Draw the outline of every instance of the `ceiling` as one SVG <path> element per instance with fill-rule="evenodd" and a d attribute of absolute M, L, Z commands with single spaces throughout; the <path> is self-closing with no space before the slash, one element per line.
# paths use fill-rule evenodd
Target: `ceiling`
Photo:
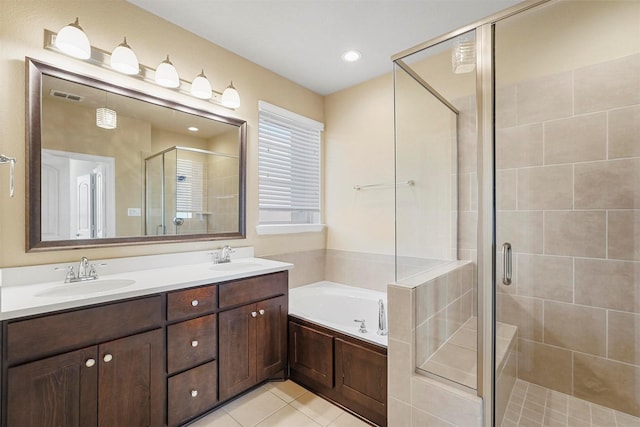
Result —
<path fill-rule="evenodd" d="M 322 95 L 326 95 L 392 71 L 391 55 L 485 17 L 520 2 L 520 0 L 127 0 L 132 3 L 218 45 Z M 348 49 L 356 49 L 362 53 L 362 58 L 356 63 L 345 63 L 340 56 Z"/>

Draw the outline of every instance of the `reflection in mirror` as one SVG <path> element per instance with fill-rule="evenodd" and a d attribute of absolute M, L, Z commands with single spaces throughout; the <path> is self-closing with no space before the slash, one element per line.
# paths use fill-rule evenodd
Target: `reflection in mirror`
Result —
<path fill-rule="evenodd" d="M 246 123 L 118 87 L 61 70 L 29 59 L 29 185 L 27 197 L 29 204 L 28 250 L 165 241 L 225 239 L 244 237 L 245 226 L 244 206 Z"/>

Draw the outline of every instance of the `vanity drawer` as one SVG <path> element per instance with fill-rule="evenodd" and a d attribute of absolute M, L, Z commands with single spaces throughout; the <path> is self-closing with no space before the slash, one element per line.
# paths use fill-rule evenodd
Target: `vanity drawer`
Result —
<path fill-rule="evenodd" d="M 217 402 L 217 363 L 213 361 L 211 362 L 172 377 L 168 378 L 168 420 L 169 427 L 177 426 L 190 419 L 206 411 L 214 406 Z"/>
<path fill-rule="evenodd" d="M 288 271 L 275 273 L 244 279 L 220 285 L 219 286 L 219 308 L 224 308 L 266 299 L 276 296 L 286 294 L 288 287 Z"/>
<path fill-rule="evenodd" d="M 217 341 L 217 323 L 215 314 L 209 315 L 167 326 L 167 366 L 169 374 L 184 370 L 201 363 L 216 358 L 217 349 L 216 345 Z"/>
<path fill-rule="evenodd" d="M 216 302 L 217 286 L 212 285 L 203 287 L 195 288 L 169 293 L 167 297 L 167 321 L 173 321 L 193 317 L 212 312 L 216 309 Z"/>
<path fill-rule="evenodd" d="M 110 304 L 23 320 L 9 322 L 7 326 L 7 359 L 9 366 L 69 351 L 160 327 L 162 323 L 162 300 L 160 295 L 140 299 Z"/>

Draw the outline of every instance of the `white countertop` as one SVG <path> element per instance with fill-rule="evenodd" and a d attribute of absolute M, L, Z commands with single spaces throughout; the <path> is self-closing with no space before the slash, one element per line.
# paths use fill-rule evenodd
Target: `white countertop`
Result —
<path fill-rule="evenodd" d="M 202 285 L 217 283 L 259 275 L 292 269 L 294 265 L 286 263 L 253 257 L 253 248 L 238 248 L 230 264 L 219 264 L 215 267 L 211 260 L 210 251 L 108 260 L 99 260 L 94 263 L 108 263 L 103 267 L 98 266 L 99 280 L 64 284 L 65 270 L 57 271 L 53 269 L 72 265 L 77 266 L 77 262 L 42 266 L 8 268 L 0 270 L 0 320 L 12 319 L 20 317 L 152 294 Z M 136 281 L 128 286 L 96 292 L 83 293 L 81 287 L 86 284 L 88 290 L 93 284 L 107 280 L 112 281 L 125 280 Z M 69 296 L 45 295 L 48 291 L 67 286 L 78 287 L 79 293 Z M 220 271 L 215 268 L 223 268 L 227 271 Z M 195 263 L 185 263 L 186 259 Z"/>

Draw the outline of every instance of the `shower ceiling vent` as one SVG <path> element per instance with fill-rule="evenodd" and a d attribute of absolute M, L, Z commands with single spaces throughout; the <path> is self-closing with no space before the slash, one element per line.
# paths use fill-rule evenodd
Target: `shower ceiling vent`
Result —
<path fill-rule="evenodd" d="M 51 89 L 50 94 L 52 96 L 58 98 L 65 99 L 76 102 L 82 102 L 85 98 L 85 97 L 78 95 L 54 89 Z"/>

